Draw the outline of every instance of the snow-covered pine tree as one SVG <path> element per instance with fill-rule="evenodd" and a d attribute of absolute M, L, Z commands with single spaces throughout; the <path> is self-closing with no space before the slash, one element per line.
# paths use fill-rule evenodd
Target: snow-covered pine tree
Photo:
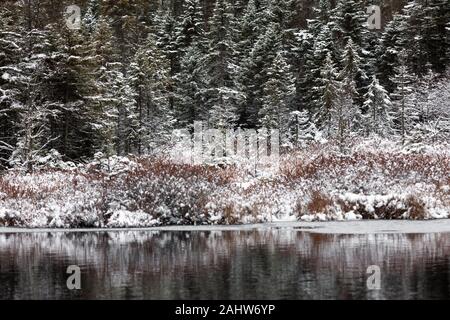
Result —
<path fill-rule="evenodd" d="M 23 27 L 16 21 L 15 16 L 19 14 L 13 5 L 1 4 L 0 17 L 0 66 L 2 73 L 1 80 L 3 80 L 2 87 L 6 86 L 6 82 L 10 79 L 14 70 L 13 66 L 19 62 L 24 45 L 23 40 Z"/>
<path fill-rule="evenodd" d="M 286 30 L 289 23 L 288 18 L 289 13 L 287 9 L 288 9 L 289 0 L 268 0 L 266 4 L 265 13 L 265 18 L 267 22 L 273 22 L 277 23 L 281 26 L 283 30 Z"/>
<path fill-rule="evenodd" d="M 16 134 L 18 127 L 18 115 L 16 106 L 20 103 L 20 90 L 18 84 L 22 71 L 18 67 L 25 49 L 24 36 L 24 32 L 21 21 L 15 18 L 19 13 L 16 6 L 11 2 L 0 3 L 0 168 L 6 166 L 16 143 Z"/>
<path fill-rule="evenodd" d="M 334 43 L 338 45 L 341 50 L 348 50 L 349 39 L 353 43 L 356 55 L 360 56 L 360 69 L 364 74 L 361 79 L 354 79 L 360 96 L 356 99 L 358 104 L 362 104 L 362 96 L 366 91 L 360 89 L 369 84 L 370 79 L 366 77 L 364 79 L 365 74 L 369 73 L 372 68 L 369 63 L 369 60 L 373 54 L 369 42 L 375 40 L 370 29 L 366 26 L 368 18 L 368 15 L 366 11 L 366 6 L 377 4 L 372 1 L 367 5 L 358 0 L 340 0 L 333 11 L 331 21 Z"/>
<path fill-rule="evenodd" d="M 448 50 L 450 50 L 449 33 L 447 27 L 449 19 L 450 5 L 449 1 L 443 0 L 416 0 L 421 2 L 423 8 L 422 15 L 423 19 L 419 30 L 423 36 L 422 35 L 423 46 L 425 47 L 428 58 L 426 62 L 422 63 L 430 62 L 434 71 L 440 73 L 444 73 L 449 62 Z M 426 67 L 424 71 L 426 72 Z"/>
<path fill-rule="evenodd" d="M 298 147 L 304 145 L 309 141 L 314 139 L 317 130 L 314 124 L 311 119 L 309 112 L 306 109 L 301 111 L 292 111 L 289 116 L 289 135 L 290 141 L 294 147 Z"/>
<path fill-rule="evenodd" d="M 251 127 L 256 127 L 259 125 L 258 116 L 259 111 L 262 107 L 263 101 L 263 87 L 268 78 L 267 71 L 274 59 L 278 50 L 282 47 L 282 31 L 279 24 L 275 23 L 271 23 L 268 27 L 264 34 L 260 35 L 251 52 L 249 57 L 242 64 L 242 71 L 247 79 L 249 79 L 248 84 L 247 91 L 243 92 L 245 93 L 247 107 L 246 107 L 248 118 L 244 120 L 246 124 Z"/>
<path fill-rule="evenodd" d="M 134 141 L 135 150 L 139 155 L 151 153 L 168 142 L 172 131 L 174 123 L 171 111 L 169 107 L 169 102 L 167 88 L 170 80 L 169 75 L 169 62 L 157 46 L 156 41 L 153 35 L 149 34 L 148 38 L 144 44 L 138 50 L 135 55 L 131 64 L 129 73 L 131 85 L 135 93 L 136 101 L 134 113 L 136 117 L 132 123 L 133 130 L 136 134 Z"/>
<path fill-rule="evenodd" d="M 366 122 L 366 129 L 368 133 L 378 135 L 386 138 L 390 137 L 393 129 L 392 108 L 392 104 L 388 93 L 379 82 L 375 75 L 373 76 L 372 81 L 368 88 L 368 92 L 366 93 L 364 105 L 366 112 L 365 116 Z"/>
<path fill-rule="evenodd" d="M 431 70 L 431 65 L 429 65 L 430 68 L 426 75 L 419 81 L 415 87 L 416 102 L 417 106 L 416 109 L 418 118 L 418 122 L 416 125 L 416 137 L 422 141 L 428 143 L 434 143 L 439 140 L 444 141 L 449 139 L 450 133 L 450 110 L 448 107 L 448 103 L 450 96 L 450 82 L 447 77 L 443 77 L 440 81 L 437 74 Z"/>
<path fill-rule="evenodd" d="M 217 0 L 210 22 L 208 34 L 208 51 L 205 57 L 204 64 L 207 71 L 207 89 L 205 92 L 205 101 L 206 105 L 210 111 L 209 116 L 209 122 L 213 127 L 220 128 L 234 127 L 238 119 L 237 110 L 240 98 L 240 94 L 237 89 L 236 81 L 237 65 L 234 42 L 231 36 L 235 25 L 231 6 L 227 0 Z"/>
<path fill-rule="evenodd" d="M 315 122 L 322 131 L 329 137 L 332 135 L 334 128 L 334 123 L 333 114 L 339 102 L 339 98 L 342 93 L 342 85 L 339 80 L 339 75 L 334 63 L 330 52 L 328 52 L 321 68 L 319 83 L 320 85 L 317 89 L 320 93 L 320 95 L 317 102 L 318 108 L 315 114 Z"/>
<path fill-rule="evenodd" d="M 174 79 L 174 99 L 173 106 L 179 125 L 185 127 L 193 124 L 194 120 L 206 120 L 205 111 L 204 100 L 206 77 L 205 53 L 208 45 L 205 32 L 206 26 L 206 22 L 203 5 L 207 5 L 203 1 L 195 0 L 189 0 L 183 4 L 182 12 L 176 19 L 175 31 L 173 35 L 173 40 L 167 39 L 167 35 L 172 34 L 167 30 L 170 29 L 167 23 L 164 24 L 165 29 L 158 33 L 159 37 L 163 39 L 165 44 L 164 52 L 170 54 L 171 60 L 171 74 Z"/>
<path fill-rule="evenodd" d="M 108 17 L 116 39 L 115 46 L 117 47 L 118 59 L 116 62 L 120 64 L 117 76 L 112 87 L 119 89 L 114 94 L 118 109 L 117 134 L 117 152 L 121 155 L 128 154 L 134 152 L 132 143 L 136 136 L 135 130 L 133 130 L 132 123 L 137 117 L 133 110 L 135 107 L 135 100 L 133 89 L 129 84 L 128 68 L 137 49 L 144 40 L 150 26 L 148 21 L 151 16 L 149 13 L 150 2 L 146 0 L 122 1 L 103 0 L 101 7 L 101 12 L 104 17 Z"/>
<path fill-rule="evenodd" d="M 303 102 L 303 106 L 314 112 L 319 108 L 321 96 L 321 68 L 324 66 L 327 55 L 330 54 L 331 60 L 334 61 L 338 61 L 339 57 L 336 48 L 333 44 L 333 39 L 329 24 L 325 24 L 320 27 L 317 34 L 312 34 L 313 39 L 313 46 L 307 51 L 305 65 L 303 69 L 304 74 L 300 75 L 301 79 L 301 86 L 303 93 L 302 98 Z"/>
<path fill-rule="evenodd" d="M 83 157 L 92 156 L 96 132 L 89 124 L 93 121 L 90 103 L 87 98 L 95 92 L 95 81 L 92 72 L 95 63 L 92 56 L 89 42 L 84 32 L 67 28 L 64 24 L 50 24 L 47 28 L 52 51 L 49 58 L 50 71 L 45 81 L 50 88 L 49 93 L 52 114 L 49 120 L 51 128 L 51 136 L 56 140 L 49 145 L 55 149 L 67 159 L 78 160 Z"/>
<path fill-rule="evenodd" d="M 428 70 L 423 77 L 419 79 L 415 86 L 415 92 L 417 99 L 416 99 L 419 122 L 426 122 L 429 120 L 430 110 L 430 97 L 431 93 L 437 84 L 438 80 L 438 74 L 432 70 L 432 66 L 429 62 L 426 66 L 427 70 Z"/>
<path fill-rule="evenodd" d="M 317 103 L 319 106 L 316 116 L 316 120 L 319 125 L 319 127 L 328 138 L 337 138 L 342 152 L 344 150 L 346 138 L 361 125 L 361 115 L 359 107 L 354 102 L 354 97 L 356 93 L 355 84 L 353 79 L 345 78 L 341 81 L 337 70 L 332 59 L 331 53 L 328 53 L 321 69 L 320 85 L 318 89 L 321 94 Z"/>
<path fill-rule="evenodd" d="M 407 54 L 404 49 L 399 55 L 400 65 L 394 68 L 395 75 L 390 80 L 395 84 L 396 88 L 391 97 L 394 107 L 395 120 L 397 132 L 399 133 L 402 143 L 405 144 L 408 135 L 416 116 L 416 112 L 413 107 L 415 107 L 411 100 L 413 89 L 413 85 L 416 81 L 416 77 L 410 73 L 406 63 Z"/>
<path fill-rule="evenodd" d="M 100 13 L 100 5 L 99 0 L 89 0 L 85 14 L 83 16 L 82 25 L 85 30 L 87 33 L 91 33 L 95 30 Z"/>
<path fill-rule="evenodd" d="M 428 68 L 426 64 L 431 63 L 433 70 L 437 72 L 441 73 L 446 69 L 443 66 L 448 64 L 448 58 L 447 54 L 449 46 L 448 39 L 448 32 L 445 26 L 448 20 L 449 5 L 447 1 L 435 0 L 429 1 L 415 0 L 407 3 L 401 13 L 394 15 L 393 20 L 389 22 L 384 31 L 379 46 L 377 50 L 378 54 L 377 70 L 380 81 L 386 88 L 391 93 L 396 87 L 390 80 L 394 74 L 394 68 L 400 64 L 397 58 L 399 51 L 405 50 L 408 55 L 406 60 L 406 64 L 414 73 L 420 77 L 426 74 Z"/>
<path fill-rule="evenodd" d="M 251 63 L 251 53 L 262 31 L 265 27 L 262 21 L 262 15 L 257 4 L 257 0 L 249 0 L 243 12 L 241 17 L 239 17 L 236 23 L 235 43 L 236 45 L 235 53 L 239 62 L 237 71 L 236 82 L 237 88 L 242 94 L 242 98 L 239 102 L 238 113 L 239 117 L 238 124 L 244 126 L 249 126 L 253 125 L 251 118 L 253 118 L 251 109 L 253 98 L 253 69 Z"/>
<path fill-rule="evenodd" d="M 317 5 L 313 9 L 315 16 L 315 18 L 309 20 L 308 23 L 308 27 L 311 31 L 312 32 L 316 32 L 316 33 L 320 30 L 322 26 L 327 24 L 330 20 L 330 16 L 332 12 L 331 0 L 319 0 Z"/>
<path fill-rule="evenodd" d="M 109 94 L 111 95 L 112 100 L 117 107 L 118 112 L 117 125 L 117 154 L 122 155 L 128 155 L 136 152 L 136 149 L 134 148 L 135 142 L 138 138 L 139 134 L 138 129 L 138 113 L 136 100 L 137 96 L 135 89 L 132 85 L 132 81 L 131 76 L 128 72 L 129 70 L 125 73 L 121 71 L 120 64 L 117 64 L 118 68 L 111 73 L 115 76 L 112 82 Z"/>
<path fill-rule="evenodd" d="M 195 121 L 206 121 L 208 118 L 208 110 L 205 104 L 205 92 L 207 84 L 207 76 L 204 62 L 204 52 L 194 43 L 187 49 L 185 54 L 180 63 L 180 71 L 176 76 L 174 81 L 176 89 L 174 100 L 174 115 L 178 122 L 178 126 L 184 128 L 192 126 Z"/>
<path fill-rule="evenodd" d="M 426 72 L 426 66 L 429 56 L 425 41 L 427 37 L 426 31 L 430 27 L 425 27 L 429 21 L 426 11 L 420 0 L 410 1 L 403 9 L 402 12 L 405 19 L 405 27 L 398 40 L 398 44 L 401 48 L 405 49 L 408 54 L 407 63 L 411 70 L 413 72 L 420 77 Z"/>
<path fill-rule="evenodd" d="M 394 69 L 398 64 L 398 55 L 404 45 L 402 43 L 401 45 L 403 34 L 405 34 L 408 27 L 408 16 L 401 14 L 396 14 L 393 18 L 387 25 L 382 35 L 377 49 L 376 50 L 378 59 L 376 65 L 377 75 L 380 82 L 390 94 L 395 88 L 395 84 L 390 80 L 394 74 Z"/>
<path fill-rule="evenodd" d="M 358 106 L 362 106 L 363 97 L 367 89 L 366 87 L 368 78 L 362 66 L 361 58 L 358 53 L 360 50 L 350 37 L 347 41 L 342 57 L 342 69 L 340 73 L 340 78 L 345 82 L 354 82 L 356 91 L 351 92 L 353 98 L 355 102 Z"/>
<path fill-rule="evenodd" d="M 175 104 L 174 99 L 176 89 L 177 90 L 175 77 L 180 68 L 178 64 L 181 64 L 179 56 L 179 52 L 177 49 L 177 29 L 176 31 L 177 24 L 175 19 L 170 10 L 164 10 L 161 8 L 154 14 L 154 21 L 152 31 L 156 39 L 156 43 L 168 60 L 170 69 L 169 70 L 170 81 L 167 89 L 168 89 L 170 108 L 173 112 Z M 187 49 L 185 51 L 186 54 Z"/>
<path fill-rule="evenodd" d="M 295 17 L 296 13 L 296 9 L 298 9 L 298 0 L 271 0 L 267 2 L 266 11 L 264 15 L 266 24 L 267 26 L 271 23 L 276 23 L 280 25 L 282 32 L 282 38 L 283 50 L 285 50 L 286 59 L 291 60 L 290 51 L 294 43 L 295 37 L 295 32 L 297 29 L 293 27 Z"/>
<path fill-rule="evenodd" d="M 312 8 L 315 18 L 307 20 L 307 30 L 301 30 L 297 35 L 297 44 L 293 50 L 296 54 L 294 62 L 294 67 L 298 70 L 297 81 L 297 96 L 295 101 L 299 108 L 306 109 L 315 112 L 317 108 L 317 104 L 319 97 L 318 89 L 320 85 L 317 80 L 320 79 L 320 68 L 328 52 L 333 51 L 332 41 L 332 37 L 329 24 L 331 9 L 331 4 L 329 0 L 320 0 L 317 6 Z M 332 52 L 332 57 L 335 58 L 335 52 Z"/>
<path fill-rule="evenodd" d="M 180 17 L 177 18 L 177 24 L 175 30 L 176 43 L 177 47 L 182 51 L 190 46 L 194 41 L 198 44 L 202 44 L 204 40 L 205 28 L 205 20 L 203 14 L 203 9 L 200 0 L 185 0 L 183 6 L 183 12 Z"/>
<path fill-rule="evenodd" d="M 305 30 L 301 30 L 295 34 L 295 43 L 291 51 L 293 56 L 292 67 L 293 73 L 296 79 L 296 94 L 293 103 L 294 108 L 298 110 L 309 109 L 310 105 L 307 97 L 311 90 L 310 86 L 313 85 L 308 81 L 311 76 L 306 74 L 310 71 L 307 67 L 307 63 L 310 59 L 309 55 L 314 41 L 313 36 L 311 33 Z"/>
<path fill-rule="evenodd" d="M 18 113 L 17 132 L 17 140 L 10 158 L 10 164 L 14 166 L 23 166 L 28 171 L 32 171 L 40 155 L 42 155 L 43 151 L 52 141 L 49 132 L 48 120 L 50 112 L 50 108 L 48 98 L 46 95 L 45 80 L 49 72 L 47 62 L 50 46 L 47 32 L 35 28 L 31 20 L 31 8 L 24 3 L 26 7 L 22 9 L 27 13 L 25 20 L 26 26 L 23 36 L 24 50 L 21 60 L 16 67 L 18 74 L 16 79 L 14 85 L 20 92 L 17 103 L 13 104 L 13 108 Z"/>
<path fill-rule="evenodd" d="M 235 40 L 238 53 L 240 55 L 239 59 L 243 59 L 249 56 L 251 50 L 256 42 L 257 38 L 260 33 L 262 28 L 265 27 L 261 23 L 261 15 L 258 11 L 256 4 L 256 0 L 249 0 L 243 12 L 241 17 L 237 18 L 236 26 L 237 25 Z"/>
<path fill-rule="evenodd" d="M 117 74 L 121 72 L 122 65 L 117 62 L 119 59 L 117 49 L 114 45 L 116 39 L 110 24 L 107 18 L 100 16 L 97 22 L 93 33 L 89 41 L 91 48 L 91 55 L 94 65 L 92 70 L 93 78 L 95 79 L 94 90 L 91 95 L 87 99 L 89 102 L 91 111 L 93 115 L 93 120 L 90 124 L 96 131 L 96 140 L 94 144 L 94 152 L 101 152 L 108 157 L 117 154 L 118 124 L 118 113 L 117 104 L 114 97 L 116 88 L 114 84 L 116 80 Z"/>
<path fill-rule="evenodd" d="M 269 77 L 267 81 L 264 85 L 263 94 L 263 103 L 262 107 L 259 111 L 259 121 L 261 126 L 268 129 L 278 129 L 280 132 L 281 143 L 286 143 L 289 135 L 289 130 L 288 126 L 289 122 L 290 106 L 292 100 L 295 94 L 295 79 L 291 72 L 290 67 L 283 56 L 283 52 L 279 51 L 277 54 L 272 64 L 267 71 Z"/>
<path fill-rule="evenodd" d="M 338 0 L 336 7 L 332 10 L 331 19 L 331 28 L 334 34 L 335 45 L 337 45 L 341 48 L 345 46 L 349 38 L 360 48 L 365 46 L 364 44 L 368 30 L 365 25 L 368 17 L 361 2 L 353 0 Z"/>

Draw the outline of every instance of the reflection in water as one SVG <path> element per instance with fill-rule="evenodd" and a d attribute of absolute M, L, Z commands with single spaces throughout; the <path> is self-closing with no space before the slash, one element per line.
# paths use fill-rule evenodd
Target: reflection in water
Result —
<path fill-rule="evenodd" d="M 363 299 L 450 298 L 450 234 L 405 234 L 337 235 L 311 234 L 286 228 L 274 229 L 231 231 L 134 231 L 83 233 L 56 233 L 0 234 L 0 299 L 216 299 Z M 66 270 L 69 265 L 79 265 L 82 270 L 82 290 L 72 292 L 66 288 Z M 381 269 L 381 290 L 368 290 L 366 286 L 368 265 L 379 265 Z"/>

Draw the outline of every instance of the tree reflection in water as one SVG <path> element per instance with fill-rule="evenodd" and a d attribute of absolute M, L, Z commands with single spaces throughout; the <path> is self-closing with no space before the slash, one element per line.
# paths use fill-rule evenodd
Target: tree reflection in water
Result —
<path fill-rule="evenodd" d="M 394 234 L 348 235 L 315 234 L 288 228 L 233 231 L 130 231 L 86 233 L 72 232 L 0 234 L 0 299 L 80 299 L 310 299 L 353 299 L 450 298 L 449 260 L 450 250 L 450 234 Z M 82 291 L 71 291 L 66 288 L 66 267 L 75 264 L 82 268 Z M 368 265 L 379 265 L 381 269 L 381 290 L 370 291 L 366 288 L 367 270 Z"/>

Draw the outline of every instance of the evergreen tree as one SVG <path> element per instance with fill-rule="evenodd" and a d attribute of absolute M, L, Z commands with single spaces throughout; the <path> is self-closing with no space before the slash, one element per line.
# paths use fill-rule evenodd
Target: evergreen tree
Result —
<path fill-rule="evenodd" d="M 167 92 L 167 87 L 169 83 L 169 62 L 158 48 L 154 36 L 150 35 L 144 44 L 136 53 L 130 68 L 130 79 L 136 101 L 134 113 L 136 115 L 132 123 L 132 127 L 135 134 L 134 141 L 135 149 L 138 154 L 153 153 L 157 147 L 167 143 L 174 125 Z"/>
<path fill-rule="evenodd" d="M 207 76 L 204 63 L 204 52 L 193 43 L 187 50 L 181 61 L 180 71 L 175 78 L 176 89 L 175 98 L 175 105 L 174 110 L 176 119 L 178 120 L 178 125 L 184 128 L 193 125 L 194 121 L 206 121 L 208 118 L 208 110 L 205 104 L 205 93 L 207 86 Z"/>
<path fill-rule="evenodd" d="M 295 18 L 295 11 L 298 7 L 298 3 L 297 0 L 269 0 L 267 6 L 264 20 L 266 20 L 268 25 L 271 23 L 276 23 L 280 25 L 282 32 L 282 39 L 283 49 L 287 51 L 292 47 L 295 39 L 295 35 L 294 32 L 297 28 L 293 28 L 293 22 Z"/>
<path fill-rule="evenodd" d="M 421 142 L 434 143 L 438 140 L 444 141 L 449 138 L 450 132 L 450 111 L 448 107 L 448 101 L 450 94 L 450 83 L 447 78 L 439 79 L 438 74 L 432 71 L 432 67 L 429 63 L 427 72 L 414 87 L 415 106 L 414 111 L 418 113 L 414 129 L 415 140 Z"/>
<path fill-rule="evenodd" d="M 100 13 L 100 7 L 99 0 L 89 0 L 87 7 L 86 12 L 83 17 L 83 21 L 82 24 L 85 29 L 88 33 L 91 33 L 95 30 Z"/>
<path fill-rule="evenodd" d="M 344 149 L 347 136 L 358 133 L 365 124 L 369 132 L 389 138 L 392 126 L 404 144 L 410 140 L 432 142 L 448 137 L 448 76 L 450 26 L 448 20 L 449 2 L 444 0 L 413 0 L 388 3 L 378 0 L 371 4 L 381 5 L 385 29 L 369 31 L 366 26 L 365 4 L 354 0 L 207 0 L 166 1 L 128 0 L 81 0 L 77 3 L 82 9 L 82 30 L 69 30 L 65 24 L 64 7 L 71 4 L 68 0 L 0 1 L 0 167 L 9 164 L 24 166 L 31 171 L 40 157 L 55 149 L 67 160 L 82 161 L 101 151 L 105 156 L 155 153 L 165 144 L 172 127 L 190 127 L 197 119 L 222 128 L 237 126 L 252 128 L 266 126 L 281 129 L 287 134 L 281 139 L 298 144 L 300 132 L 314 136 L 315 125 L 330 138 L 337 138 Z"/>
<path fill-rule="evenodd" d="M 364 43 L 368 30 L 365 26 L 367 16 L 360 3 L 354 0 L 339 0 L 335 9 L 333 9 L 331 18 L 332 22 L 332 29 L 335 39 L 340 47 L 343 47 L 348 41 L 350 37 L 354 43 L 360 47 L 364 47 Z"/>
<path fill-rule="evenodd" d="M 205 102 L 210 110 L 210 117 L 209 122 L 214 126 L 225 128 L 230 126 L 234 126 L 237 120 L 237 110 L 239 95 L 236 84 L 236 69 L 237 64 L 235 59 L 234 46 L 231 36 L 231 29 L 234 25 L 233 21 L 234 17 L 230 6 L 227 0 L 217 0 L 212 17 L 211 17 L 208 35 L 209 42 L 208 51 L 204 62 L 208 76 Z"/>
<path fill-rule="evenodd" d="M 94 152 L 101 152 L 108 157 L 117 153 L 118 135 L 118 111 L 117 104 L 114 97 L 116 88 L 115 85 L 116 77 L 121 76 L 122 64 L 117 62 L 119 59 L 119 54 L 114 44 L 116 40 L 114 33 L 108 20 L 104 17 L 100 16 L 90 40 L 89 39 L 92 60 L 94 64 L 92 71 L 92 75 L 95 80 L 94 92 L 88 98 L 93 119 L 91 125 L 96 131 L 96 140 L 94 143 Z"/>
<path fill-rule="evenodd" d="M 255 0 L 249 0 L 247 5 L 242 15 L 237 22 L 237 26 L 235 40 L 240 60 L 248 57 L 253 47 L 257 40 L 258 35 L 261 33 L 261 28 L 263 27 L 261 24 L 261 15 L 258 11 Z"/>
<path fill-rule="evenodd" d="M 261 13 L 258 9 L 257 2 L 256 0 L 249 0 L 246 7 L 237 23 L 237 27 L 234 41 L 236 45 L 235 55 L 240 62 L 237 66 L 236 75 L 236 85 L 238 89 L 242 94 L 237 111 L 239 116 L 239 125 L 248 126 L 254 125 L 255 118 L 252 106 L 253 100 L 253 96 L 252 92 L 254 83 L 252 61 L 251 57 L 252 51 L 264 27 Z"/>
<path fill-rule="evenodd" d="M 422 38 L 423 44 L 426 50 L 428 58 L 425 62 L 430 62 L 435 72 L 442 73 L 444 72 L 449 62 L 448 52 L 450 48 L 449 37 L 449 32 L 447 28 L 449 19 L 450 3 L 445 0 L 421 0 L 423 9 L 423 19 L 420 32 L 423 34 Z M 424 72 L 426 72 L 426 68 L 424 68 Z"/>
<path fill-rule="evenodd" d="M 17 140 L 10 158 L 10 164 L 24 167 L 31 173 L 39 156 L 43 155 L 45 148 L 51 141 L 49 131 L 48 120 L 50 112 L 50 108 L 48 97 L 44 94 L 46 91 L 44 87 L 46 75 L 48 73 L 46 61 L 48 57 L 49 48 L 48 35 L 45 31 L 32 28 L 25 31 L 24 38 L 24 56 L 17 65 L 16 69 L 19 73 L 14 85 L 20 92 L 17 103 L 12 105 L 18 114 L 17 131 Z"/>
<path fill-rule="evenodd" d="M 406 51 L 408 55 L 407 64 L 413 72 L 419 76 L 423 75 L 426 71 L 426 65 L 429 60 L 429 56 L 426 46 L 427 31 L 428 27 L 424 28 L 424 24 L 428 24 L 427 19 L 428 21 L 426 10 L 418 1 L 411 1 L 403 10 L 403 15 L 405 19 L 403 32 L 402 32 L 398 41 L 398 46 Z"/>
<path fill-rule="evenodd" d="M 339 75 L 332 59 L 331 53 L 328 53 L 321 69 L 320 87 L 316 88 L 321 92 L 319 100 L 317 101 L 318 109 L 315 116 L 315 121 L 324 132 L 329 136 L 331 136 L 333 128 L 333 110 L 335 110 L 339 101 L 339 97 L 342 93 L 342 85 L 338 79 Z"/>
<path fill-rule="evenodd" d="M 296 34 L 296 43 L 292 51 L 293 51 L 294 57 L 292 65 L 293 72 L 296 79 L 296 95 L 293 101 L 293 109 L 302 110 L 311 110 L 311 101 L 309 100 L 309 96 L 312 91 L 312 81 L 315 80 L 312 75 L 309 63 L 313 60 L 310 54 L 314 40 L 312 34 L 306 31 L 301 31 Z"/>
<path fill-rule="evenodd" d="M 51 103 L 52 114 L 49 120 L 51 128 L 51 136 L 57 138 L 49 146 L 55 149 L 67 159 L 77 160 L 85 156 L 91 156 L 96 132 L 90 125 L 92 118 L 88 97 L 92 95 L 95 90 L 95 80 L 92 76 L 93 61 L 88 40 L 84 38 L 84 34 L 78 30 L 70 30 L 63 24 L 53 24 L 47 26 L 51 52 L 48 62 L 50 68 L 45 80 L 46 85 L 49 89 L 48 98 Z"/>
<path fill-rule="evenodd" d="M 263 87 L 268 79 L 267 71 L 281 46 L 281 33 L 280 26 L 273 22 L 268 28 L 264 34 L 259 37 L 252 50 L 249 57 L 241 63 L 241 79 L 244 78 L 247 85 L 243 88 L 243 93 L 245 97 L 245 106 L 241 112 L 241 121 L 245 126 L 254 127 L 258 126 L 258 115 L 259 111 L 262 107 L 263 102 Z"/>
<path fill-rule="evenodd" d="M 16 143 L 16 132 L 19 124 L 18 113 L 18 108 L 20 105 L 20 96 L 21 94 L 19 85 L 22 79 L 22 71 L 17 67 L 23 57 L 25 47 L 24 36 L 25 33 L 21 25 L 22 21 L 15 19 L 19 13 L 16 7 L 9 3 L 0 4 L 0 167 L 6 166 Z"/>
<path fill-rule="evenodd" d="M 340 78 L 344 80 L 345 83 L 354 82 L 355 85 L 354 92 L 352 87 L 351 89 L 351 93 L 354 100 L 358 105 L 362 105 L 363 96 L 366 90 L 367 74 L 366 76 L 365 72 L 362 67 L 361 59 L 359 56 L 358 51 L 359 51 L 356 45 L 351 38 L 349 38 L 345 47 L 344 52 L 342 58 L 342 70 L 340 74 Z"/>
<path fill-rule="evenodd" d="M 290 71 L 290 68 L 281 52 L 278 53 L 268 71 L 269 80 L 264 85 L 263 105 L 259 113 L 259 120 L 262 127 L 268 128 L 272 128 L 280 130 L 282 143 L 287 139 L 288 133 L 288 127 L 290 110 L 289 108 L 290 102 L 293 98 L 295 93 L 295 80 Z"/>
<path fill-rule="evenodd" d="M 112 93 L 118 109 L 117 130 L 117 144 L 116 142 L 117 153 L 121 155 L 134 152 L 132 144 L 137 134 L 133 128 L 132 122 L 135 122 L 136 115 L 133 111 L 136 103 L 135 98 L 135 93 L 129 83 L 130 79 L 128 72 L 128 67 L 137 49 L 145 39 L 150 29 L 150 24 L 148 20 L 151 16 L 149 13 L 150 2 L 146 0 L 136 0 L 132 1 L 124 0 L 117 1 L 109 0 L 103 0 L 101 7 L 101 14 L 110 19 L 116 42 L 118 58 L 116 64 L 121 69 L 116 71 L 117 75 L 112 87 L 117 91 Z"/>
<path fill-rule="evenodd" d="M 389 92 L 393 92 L 395 85 L 391 80 L 391 79 L 394 74 L 394 68 L 399 65 L 398 58 L 399 53 L 405 45 L 403 42 L 402 36 L 406 31 L 408 27 L 407 20 L 407 16 L 400 14 L 394 16 L 393 20 L 388 23 L 384 31 L 377 49 L 377 54 L 378 58 L 377 63 L 377 75 L 380 82 L 387 90 Z"/>
<path fill-rule="evenodd" d="M 330 53 L 328 53 L 321 69 L 320 87 L 319 87 L 321 94 L 318 102 L 319 108 L 316 116 L 317 122 L 324 133 L 329 137 L 336 137 L 343 152 L 346 138 L 357 129 L 361 119 L 361 114 L 358 106 L 354 102 L 353 98 L 356 92 L 354 80 L 346 78 L 341 82 L 339 75 L 335 67 Z"/>
<path fill-rule="evenodd" d="M 311 35 L 314 37 L 313 46 L 307 51 L 303 77 L 301 78 L 304 95 L 304 104 L 310 111 L 316 111 L 319 106 L 319 102 L 321 98 L 321 73 L 327 57 L 329 54 L 333 61 L 337 61 L 338 55 L 336 49 L 333 45 L 332 33 L 328 24 L 322 26 L 317 35 Z"/>
<path fill-rule="evenodd" d="M 297 35 L 297 45 L 293 48 L 296 55 L 293 63 L 298 71 L 297 80 L 297 93 L 296 102 L 300 109 L 307 109 L 314 112 L 318 106 L 314 103 L 318 101 L 320 93 L 317 90 L 320 85 L 317 80 L 320 78 L 320 67 L 323 63 L 328 52 L 332 52 L 333 58 L 336 58 L 333 45 L 332 36 L 330 28 L 330 22 L 331 4 L 329 0 L 320 0 L 317 6 L 313 7 L 314 18 L 307 20 L 307 30 L 300 31 Z"/>
<path fill-rule="evenodd" d="M 132 85 L 132 79 L 130 74 L 121 71 L 121 64 L 117 63 L 117 69 L 113 69 L 111 73 L 114 77 L 112 80 L 112 85 L 108 91 L 108 98 L 113 102 L 114 110 L 117 110 L 116 149 L 117 155 L 128 155 L 136 152 L 134 145 L 140 134 L 138 125 L 137 100 L 136 102 L 137 95 L 135 89 Z"/>
<path fill-rule="evenodd" d="M 420 122 L 428 122 L 430 115 L 430 109 L 429 111 L 430 103 L 430 97 L 432 93 L 436 87 L 438 80 L 438 74 L 432 70 L 432 66 L 430 63 L 426 65 L 428 70 L 426 73 L 421 79 L 419 79 L 415 86 L 415 93 L 417 97 L 416 101 L 418 105 L 417 109 Z"/>
<path fill-rule="evenodd" d="M 394 77 L 390 80 L 397 86 L 391 97 L 393 102 L 396 121 L 396 128 L 401 138 L 402 144 L 405 144 L 407 136 L 412 127 L 412 123 L 415 119 L 416 113 L 412 106 L 414 106 L 411 100 L 411 94 L 413 91 L 413 85 L 417 78 L 410 73 L 406 64 L 407 55 L 405 50 L 400 53 L 400 65 L 394 69 L 395 73 Z"/>
<path fill-rule="evenodd" d="M 184 7 L 183 14 L 177 19 L 178 23 L 177 23 L 175 31 L 176 35 L 176 42 L 177 48 L 182 50 L 187 48 L 194 42 L 201 43 L 204 41 L 205 25 L 205 20 L 203 16 L 203 10 L 199 0 L 186 0 L 184 3 Z"/>
<path fill-rule="evenodd" d="M 367 112 L 365 116 L 367 125 L 367 132 L 375 134 L 384 137 L 388 137 L 392 132 L 393 127 L 392 110 L 392 104 L 389 96 L 386 90 L 380 85 L 376 76 L 373 76 L 372 82 L 369 86 L 367 94 L 365 96 L 365 100 L 364 105 Z"/>
<path fill-rule="evenodd" d="M 174 100 L 177 89 L 173 84 L 177 82 L 175 78 L 180 68 L 181 61 L 184 57 L 180 58 L 177 43 L 177 32 L 176 28 L 177 26 L 176 21 L 173 15 L 170 11 L 158 10 L 154 17 L 154 22 L 153 31 L 157 44 L 169 62 L 169 73 L 170 81 L 167 90 L 168 90 L 170 109 L 173 110 L 175 106 Z M 185 49 L 185 54 L 189 50 Z M 197 44 L 193 44 L 190 46 L 194 46 Z"/>
<path fill-rule="evenodd" d="M 318 33 L 323 26 L 328 24 L 329 21 L 330 23 L 330 15 L 332 11 L 332 8 L 330 0 L 319 0 L 318 4 L 317 6 L 313 8 L 315 14 L 315 18 L 308 21 L 308 26 L 311 31 L 311 32 Z"/>
<path fill-rule="evenodd" d="M 289 116 L 290 116 L 289 121 L 289 134 L 290 140 L 294 147 L 302 146 L 310 140 L 314 139 L 317 130 L 307 110 L 301 111 L 292 111 Z"/>

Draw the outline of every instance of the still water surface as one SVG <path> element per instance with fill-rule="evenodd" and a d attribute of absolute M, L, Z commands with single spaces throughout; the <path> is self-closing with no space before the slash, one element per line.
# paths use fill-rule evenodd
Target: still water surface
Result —
<path fill-rule="evenodd" d="M 270 228 L 266 229 L 221 231 L 148 231 L 16 233 L 0 234 L 0 299 L 450 299 L 450 233 L 341 235 L 337 234 L 317 234 L 299 231 L 293 228 Z M 77 291 L 68 290 L 66 284 L 68 265 L 79 265 L 82 271 L 82 289 Z M 367 290 L 367 267 L 371 265 L 378 265 L 381 270 L 381 290 Z"/>

